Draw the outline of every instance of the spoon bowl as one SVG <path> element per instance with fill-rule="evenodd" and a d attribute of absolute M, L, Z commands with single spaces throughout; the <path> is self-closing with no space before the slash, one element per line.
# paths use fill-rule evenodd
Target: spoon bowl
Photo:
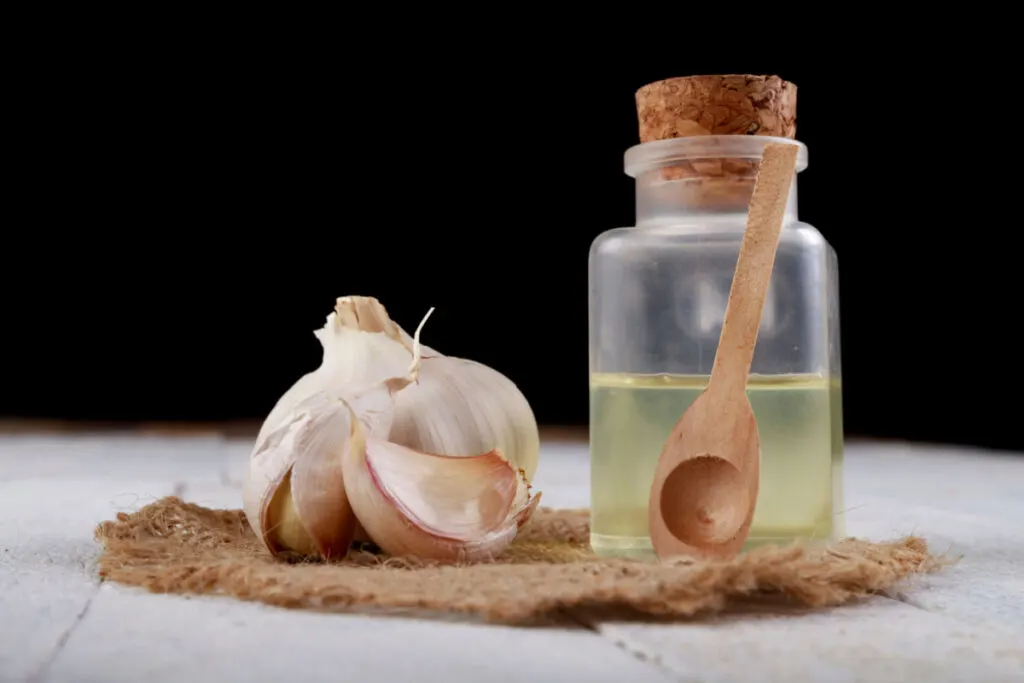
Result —
<path fill-rule="evenodd" d="M 705 453 L 682 463 L 667 477 L 661 492 L 661 514 L 665 518 L 667 530 L 682 542 L 690 546 L 722 545 L 737 535 L 744 524 L 749 503 L 749 497 L 742 473 L 726 459 Z"/>
<path fill-rule="evenodd" d="M 707 559 L 728 557 L 738 553 L 747 537 L 758 494 L 760 451 L 756 421 L 745 393 L 741 393 L 727 416 L 720 399 L 721 393 L 709 387 L 693 403 L 673 430 L 665 445 L 656 473 L 649 521 L 652 539 L 661 555 L 688 555 Z"/>

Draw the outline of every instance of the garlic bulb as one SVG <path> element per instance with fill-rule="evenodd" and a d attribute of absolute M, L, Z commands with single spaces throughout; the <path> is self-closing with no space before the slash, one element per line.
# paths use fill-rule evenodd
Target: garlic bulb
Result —
<path fill-rule="evenodd" d="M 450 456 L 479 455 L 497 448 L 532 481 L 538 464 L 540 444 L 537 424 L 529 403 L 513 382 L 500 373 L 480 363 L 444 355 L 424 346 L 421 350 L 422 363 L 417 382 L 395 396 L 395 413 L 389 441 L 422 452 Z M 391 320 L 383 306 L 375 298 L 352 296 L 339 298 L 324 327 L 315 333 L 323 347 L 323 360 L 319 368 L 299 379 L 279 400 L 264 423 L 260 438 L 306 398 L 325 389 L 365 384 L 380 380 L 380 368 L 408 361 L 412 353 L 410 336 Z M 398 343 L 383 344 L 382 337 Z"/>
<path fill-rule="evenodd" d="M 250 458 L 243 495 L 245 515 L 270 553 L 336 558 L 345 556 L 353 539 L 364 536 L 392 555 L 409 555 L 449 562 L 491 557 L 504 550 L 535 509 L 541 494 L 532 495 L 526 470 L 507 456 L 501 445 L 510 444 L 536 465 L 537 426 L 525 400 L 508 380 L 484 365 L 442 356 L 418 343 L 425 316 L 412 339 L 389 319 L 376 299 L 353 297 L 338 300 L 336 311 L 318 334 L 326 352 L 320 369 L 301 378 L 279 401 L 263 425 Z M 444 449 L 464 445 L 476 451 L 438 452 L 407 445 L 413 440 Z M 429 387 L 411 400 L 402 400 L 409 391 Z M 449 374 L 460 372 L 471 379 L 452 380 Z M 511 415 L 500 412 L 507 400 Z M 436 402 L 454 396 L 449 405 Z M 498 387 L 492 393 L 487 377 Z"/>

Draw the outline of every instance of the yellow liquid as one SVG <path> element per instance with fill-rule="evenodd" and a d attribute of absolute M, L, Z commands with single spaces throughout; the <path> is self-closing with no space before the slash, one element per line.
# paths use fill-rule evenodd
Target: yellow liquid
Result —
<path fill-rule="evenodd" d="M 797 539 L 831 539 L 843 533 L 841 511 L 843 441 L 840 380 L 811 375 L 751 375 L 746 391 L 757 421 L 761 447 L 760 490 L 746 548 L 767 543 L 784 543 Z M 708 376 L 598 374 L 591 376 L 591 544 L 596 554 L 612 556 L 653 557 L 648 528 L 648 502 L 656 464 L 666 440 L 679 418 L 707 385 Z"/>

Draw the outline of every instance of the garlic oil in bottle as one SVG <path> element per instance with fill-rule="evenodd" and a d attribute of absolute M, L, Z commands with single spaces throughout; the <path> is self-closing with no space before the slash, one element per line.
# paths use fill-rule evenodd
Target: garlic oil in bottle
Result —
<path fill-rule="evenodd" d="M 601 554 L 631 556 L 652 555 L 648 529 L 648 497 L 656 465 L 667 435 L 685 410 L 707 385 L 708 376 L 617 374 L 593 374 L 590 389 L 591 410 L 592 546 Z M 833 434 L 842 427 L 831 420 L 833 384 L 838 388 L 839 380 L 812 375 L 751 376 L 747 393 L 757 421 L 762 450 L 761 492 L 752 525 L 751 544 L 771 542 L 785 543 L 795 538 L 831 538 L 834 530 Z"/>

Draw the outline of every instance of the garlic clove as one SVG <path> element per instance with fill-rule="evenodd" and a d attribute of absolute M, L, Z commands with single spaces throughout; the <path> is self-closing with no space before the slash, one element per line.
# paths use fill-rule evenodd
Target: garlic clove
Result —
<path fill-rule="evenodd" d="M 306 417 L 302 414 L 297 414 L 270 431 L 262 438 L 257 440 L 250 458 L 243 486 L 243 509 L 250 526 L 258 537 L 271 552 L 277 552 L 269 541 L 266 532 L 267 509 L 275 493 L 288 477 L 295 458 L 295 451 L 293 447 L 297 424 Z"/>
<path fill-rule="evenodd" d="M 539 430 L 530 404 L 512 381 L 499 372 L 481 363 L 451 356 L 424 358 L 417 383 L 397 395 L 394 421 L 389 440 L 413 449 L 441 455 L 457 455 L 474 454 L 497 448 L 516 466 L 523 469 L 528 480 L 532 480 L 538 464 L 540 447 Z"/>
<path fill-rule="evenodd" d="M 292 467 L 289 488 L 297 518 L 311 538 L 320 556 L 328 560 L 346 555 L 353 539 L 355 528 L 355 517 L 346 495 L 342 473 L 342 457 L 351 432 L 351 416 L 345 404 L 337 400 L 322 409 L 321 414 L 309 422 L 309 429 L 301 446 L 302 451 Z M 308 544 L 303 546 L 289 548 L 305 555 L 310 555 Z"/>
<path fill-rule="evenodd" d="M 291 469 L 289 469 L 273 494 L 266 509 L 265 518 L 273 522 L 268 524 L 265 543 L 274 554 L 292 553 L 305 557 L 316 557 L 321 552 L 300 519 L 293 500 L 291 488 Z"/>
<path fill-rule="evenodd" d="M 263 502 L 258 519 L 263 543 L 275 554 L 286 552 L 329 559 L 346 554 L 354 533 L 355 517 L 346 497 L 341 468 L 341 459 L 351 432 L 351 414 L 345 402 L 325 394 L 317 394 L 303 402 L 302 407 L 285 426 L 275 431 L 263 450 L 258 450 L 253 459 L 262 454 L 288 464 L 285 470 L 263 494 Z"/>
<path fill-rule="evenodd" d="M 516 468 L 496 450 L 474 456 L 442 456 L 416 451 L 367 434 L 357 423 L 343 461 L 343 470 L 350 503 L 366 534 L 384 551 L 394 556 L 410 556 L 447 562 L 471 561 L 495 557 L 513 541 L 519 527 L 529 519 L 541 496 L 530 496 L 529 485 L 522 471 Z"/>
<path fill-rule="evenodd" d="M 370 440 L 366 446 L 367 467 L 371 476 L 385 497 L 406 517 L 423 529 L 435 535 L 458 540 L 471 540 L 499 526 L 507 519 L 514 503 L 519 501 L 520 481 L 517 474 L 497 451 L 466 458 L 450 467 L 444 467 L 446 456 L 430 456 L 382 440 Z"/>

